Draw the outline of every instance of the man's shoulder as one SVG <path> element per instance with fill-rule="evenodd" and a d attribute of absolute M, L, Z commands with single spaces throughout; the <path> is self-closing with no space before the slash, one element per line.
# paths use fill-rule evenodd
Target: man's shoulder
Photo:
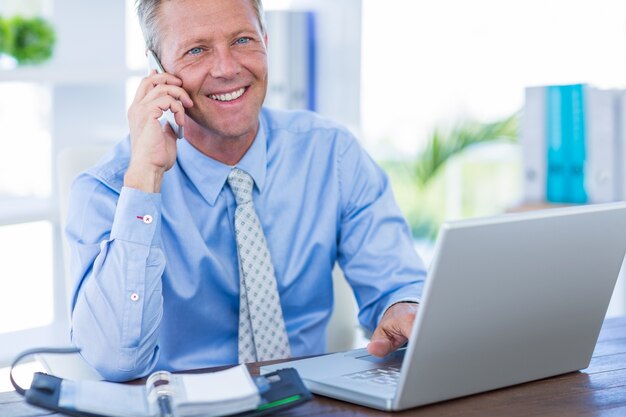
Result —
<path fill-rule="evenodd" d="M 103 184 L 109 188 L 119 193 L 123 186 L 124 175 L 128 167 L 130 159 L 130 140 L 128 135 L 124 140 L 120 141 L 104 154 L 102 158 L 93 166 L 84 172 L 85 176 Z"/>
<path fill-rule="evenodd" d="M 348 133 L 348 129 L 341 124 L 329 118 L 323 116 L 315 112 L 307 110 L 288 110 L 263 107 L 262 116 L 269 131 L 283 130 L 294 133 L 307 133 L 314 130 L 325 130 Z"/>

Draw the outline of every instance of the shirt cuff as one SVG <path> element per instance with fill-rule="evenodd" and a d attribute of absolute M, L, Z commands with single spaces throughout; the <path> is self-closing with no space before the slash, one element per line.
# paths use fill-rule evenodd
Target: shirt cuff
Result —
<path fill-rule="evenodd" d="M 416 298 L 406 298 L 408 299 L 404 299 L 398 300 L 393 302 L 384 309 L 382 314 L 380 318 L 381 318 L 381 320 L 384 315 L 390 308 L 399 303 L 408 303 L 419 304 L 420 300 Z"/>
<path fill-rule="evenodd" d="M 153 193 L 146 193 L 142 191 L 128 187 L 123 187 L 118 200 L 113 224 L 111 232 L 111 239 L 118 239 L 148 246 L 160 246 L 161 213 L 162 205 L 161 194 Z"/>

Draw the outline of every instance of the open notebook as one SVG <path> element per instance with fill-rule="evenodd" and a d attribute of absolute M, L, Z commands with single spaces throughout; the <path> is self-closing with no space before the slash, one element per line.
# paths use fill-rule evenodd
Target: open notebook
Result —
<path fill-rule="evenodd" d="M 163 371 L 156 372 L 149 377 L 145 385 L 132 386 L 102 381 L 86 380 L 76 381 L 64 380 L 61 385 L 59 400 L 59 407 L 114 417 L 141 417 L 158 416 L 161 411 L 159 407 L 159 397 L 168 398 L 169 405 L 176 416 L 182 417 L 203 416 L 216 416 L 237 413 L 254 409 L 259 405 L 261 398 L 257 386 L 249 374 L 245 365 L 240 365 L 220 372 L 197 374 L 173 374 Z"/>
<path fill-rule="evenodd" d="M 143 385 L 113 383 L 98 380 L 76 379 L 64 379 L 57 376 L 39 372 L 35 373 L 29 388 L 22 387 L 14 378 L 13 371 L 23 359 L 33 355 L 73 355 L 80 351 L 74 347 L 64 348 L 41 347 L 27 350 L 19 354 L 14 360 L 9 374 L 10 380 L 17 393 L 23 396 L 27 403 L 73 417 L 141 417 L 166 416 L 189 417 L 200 416 L 207 417 L 236 414 L 240 417 L 247 416 L 259 417 L 296 406 L 310 400 L 312 396 L 294 369 L 284 368 L 265 375 L 252 378 L 244 364 L 216 372 L 171 373 L 164 371 L 158 371 L 151 374 Z"/>

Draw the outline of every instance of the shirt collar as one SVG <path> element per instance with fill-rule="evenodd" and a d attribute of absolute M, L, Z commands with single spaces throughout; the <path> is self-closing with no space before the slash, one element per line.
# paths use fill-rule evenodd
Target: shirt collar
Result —
<path fill-rule="evenodd" d="M 232 168 L 232 167 L 207 156 L 194 148 L 186 139 L 178 140 L 177 149 L 177 161 L 179 165 L 209 205 L 214 206 Z M 267 166 L 267 133 L 264 119 L 260 117 L 259 128 L 256 136 L 250 148 L 236 166 L 251 175 L 259 192 L 263 191 L 265 183 Z"/>

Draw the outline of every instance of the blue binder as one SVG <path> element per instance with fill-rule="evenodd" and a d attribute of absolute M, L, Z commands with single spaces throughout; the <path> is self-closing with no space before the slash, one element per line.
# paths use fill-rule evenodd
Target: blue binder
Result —
<path fill-rule="evenodd" d="M 564 122 L 563 117 L 568 118 L 563 113 L 564 91 L 561 86 L 548 86 L 546 93 L 546 136 L 547 154 L 546 197 L 547 201 L 552 202 L 566 202 L 568 198 L 567 193 L 567 188 L 566 168 L 567 162 L 563 128 Z"/>
<path fill-rule="evenodd" d="M 566 203 L 587 203 L 587 194 L 585 189 L 584 170 L 586 156 L 585 143 L 584 88 L 583 83 L 574 85 L 554 86 L 547 87 L 546 96 L 546 133 L 547 157 L 546 199 L 551 202 Z"/>
<path fill-rule="evenodd" d="M 570 98 L 569 102 L 570 106 L 570 135 L 567 139 L 570 145 L 569 148 L 567 176 L 569 181 L 569 202 L 579 204 L 587 203 L 588 199 L 585 187 L 586 138 L 585 137 L 586 128 L 585 124 L 584 91 L 584 85 L 579 84 L 568 86 Z"/>

